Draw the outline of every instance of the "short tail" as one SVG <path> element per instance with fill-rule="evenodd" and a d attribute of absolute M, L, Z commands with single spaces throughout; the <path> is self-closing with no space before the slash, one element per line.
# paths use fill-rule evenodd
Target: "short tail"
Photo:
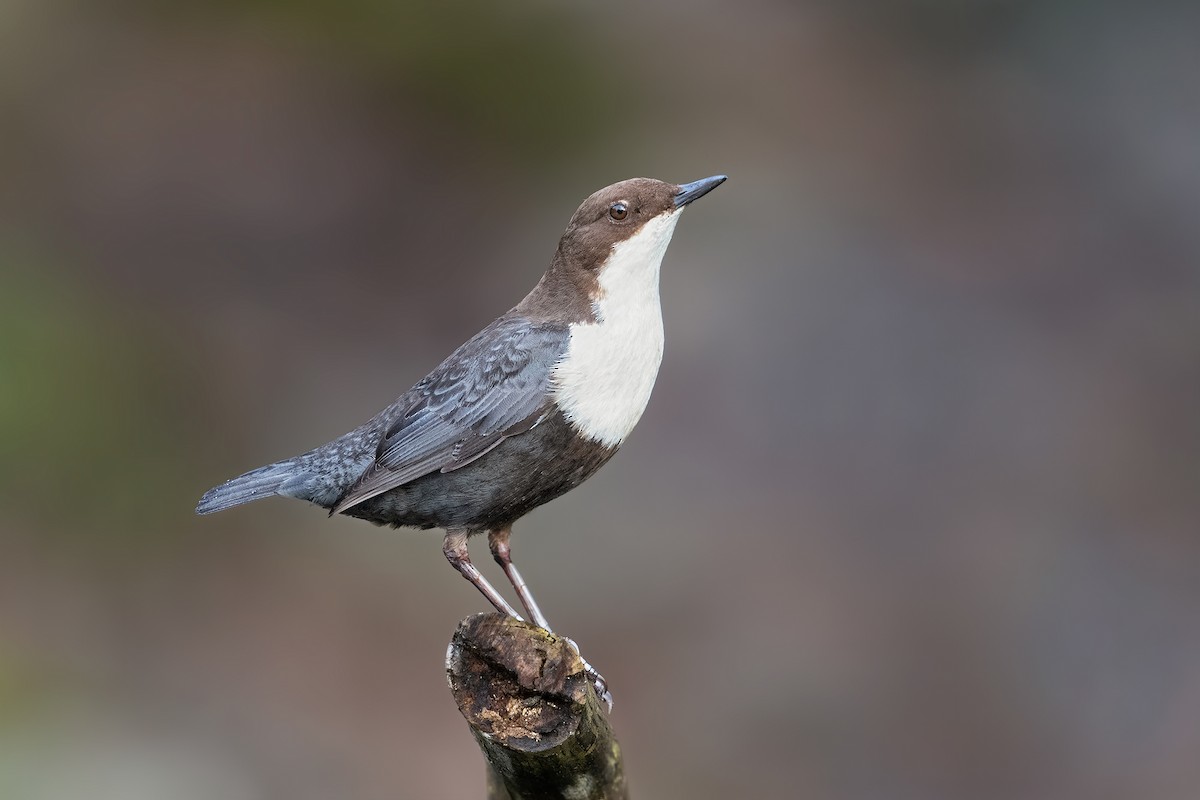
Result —
<path fill-rule="evenodd" d="M 294 460 L 287 460 L 264 466 L 246 473 L 211 489 L 203 495 L 196 508 L 196 513 L 203 515 L 217 512 L 246 503 L 279 494 L 281 487 L 296 476 L 297 466 Z"/>

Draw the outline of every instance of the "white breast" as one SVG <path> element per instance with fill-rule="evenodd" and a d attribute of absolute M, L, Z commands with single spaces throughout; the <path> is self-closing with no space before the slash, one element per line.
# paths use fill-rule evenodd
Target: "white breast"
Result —
<path fill-rule="evenodd" d="M 647 405 L 662 358 L 664 340 L 659 295 L 660 266 L 682 209 L 655 217 L 631 238 L 616 245 L 598 275 L 601 293 L 594 305 L 596 323 L 572 325 L 569 347 L 552 375 L 556 403 L 576 429 L 589 439 L 610 446 L 618 446 L 633 429 Z"/>

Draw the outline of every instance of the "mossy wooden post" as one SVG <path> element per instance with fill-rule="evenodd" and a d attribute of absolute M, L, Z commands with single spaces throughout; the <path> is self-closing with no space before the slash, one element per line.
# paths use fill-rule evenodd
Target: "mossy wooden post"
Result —
<path fill-rule="evenodd" d="M 565 640 L 528 623 L 494 613 L 471 616 L 460 623 L 447 652 L 447 672 L 451 691 L 489 765 L 487 788 L 489 800 L 534 800 L 568 798 L 583 800 L 628 800 L 620 751 L 604 711 L 578 655 Z"/>

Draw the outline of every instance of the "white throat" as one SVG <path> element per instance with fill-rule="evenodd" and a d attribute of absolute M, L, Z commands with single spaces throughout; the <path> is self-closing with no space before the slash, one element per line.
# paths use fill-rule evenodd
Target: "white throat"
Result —
<path fill-rule="evenodd" d="M 576 429 L 587 438 L 613 448 L 621 443 L 633 429 L 647 405 L 661 363 L 664 339 L 659 294 L 660 266 L 682 209 L 662 214 L 646 223 L 634 236 L 615 245 L 598 275 L 600 294 L 593 304 L 596 322 L 571 325 L 569 347 L 551 376 L 556 403 Z"/>

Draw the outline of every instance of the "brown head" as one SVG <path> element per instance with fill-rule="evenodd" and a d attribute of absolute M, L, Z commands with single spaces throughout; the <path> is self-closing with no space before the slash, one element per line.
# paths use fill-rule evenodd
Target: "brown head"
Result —
<path fill-rule="evenodd" d="M 726 180 L 726 176 L 718 175 L 688 184 L 679 185 L 648 178 L 635 178 L 622 181 L 599 190 L 584 200 L 572 217 L 560 241 L 551 266 L 534 291 L 518 306 L 518 310 L 540 318 L 558 318 L 568 322 L 587 321 L 593 319 L 593 304 L 599 294 L 599 276 L 617 246 L 634 239 L 652 222 L 662 223 L 666 217 L 675 217 L 683 207 L 707 193 Z"/>

